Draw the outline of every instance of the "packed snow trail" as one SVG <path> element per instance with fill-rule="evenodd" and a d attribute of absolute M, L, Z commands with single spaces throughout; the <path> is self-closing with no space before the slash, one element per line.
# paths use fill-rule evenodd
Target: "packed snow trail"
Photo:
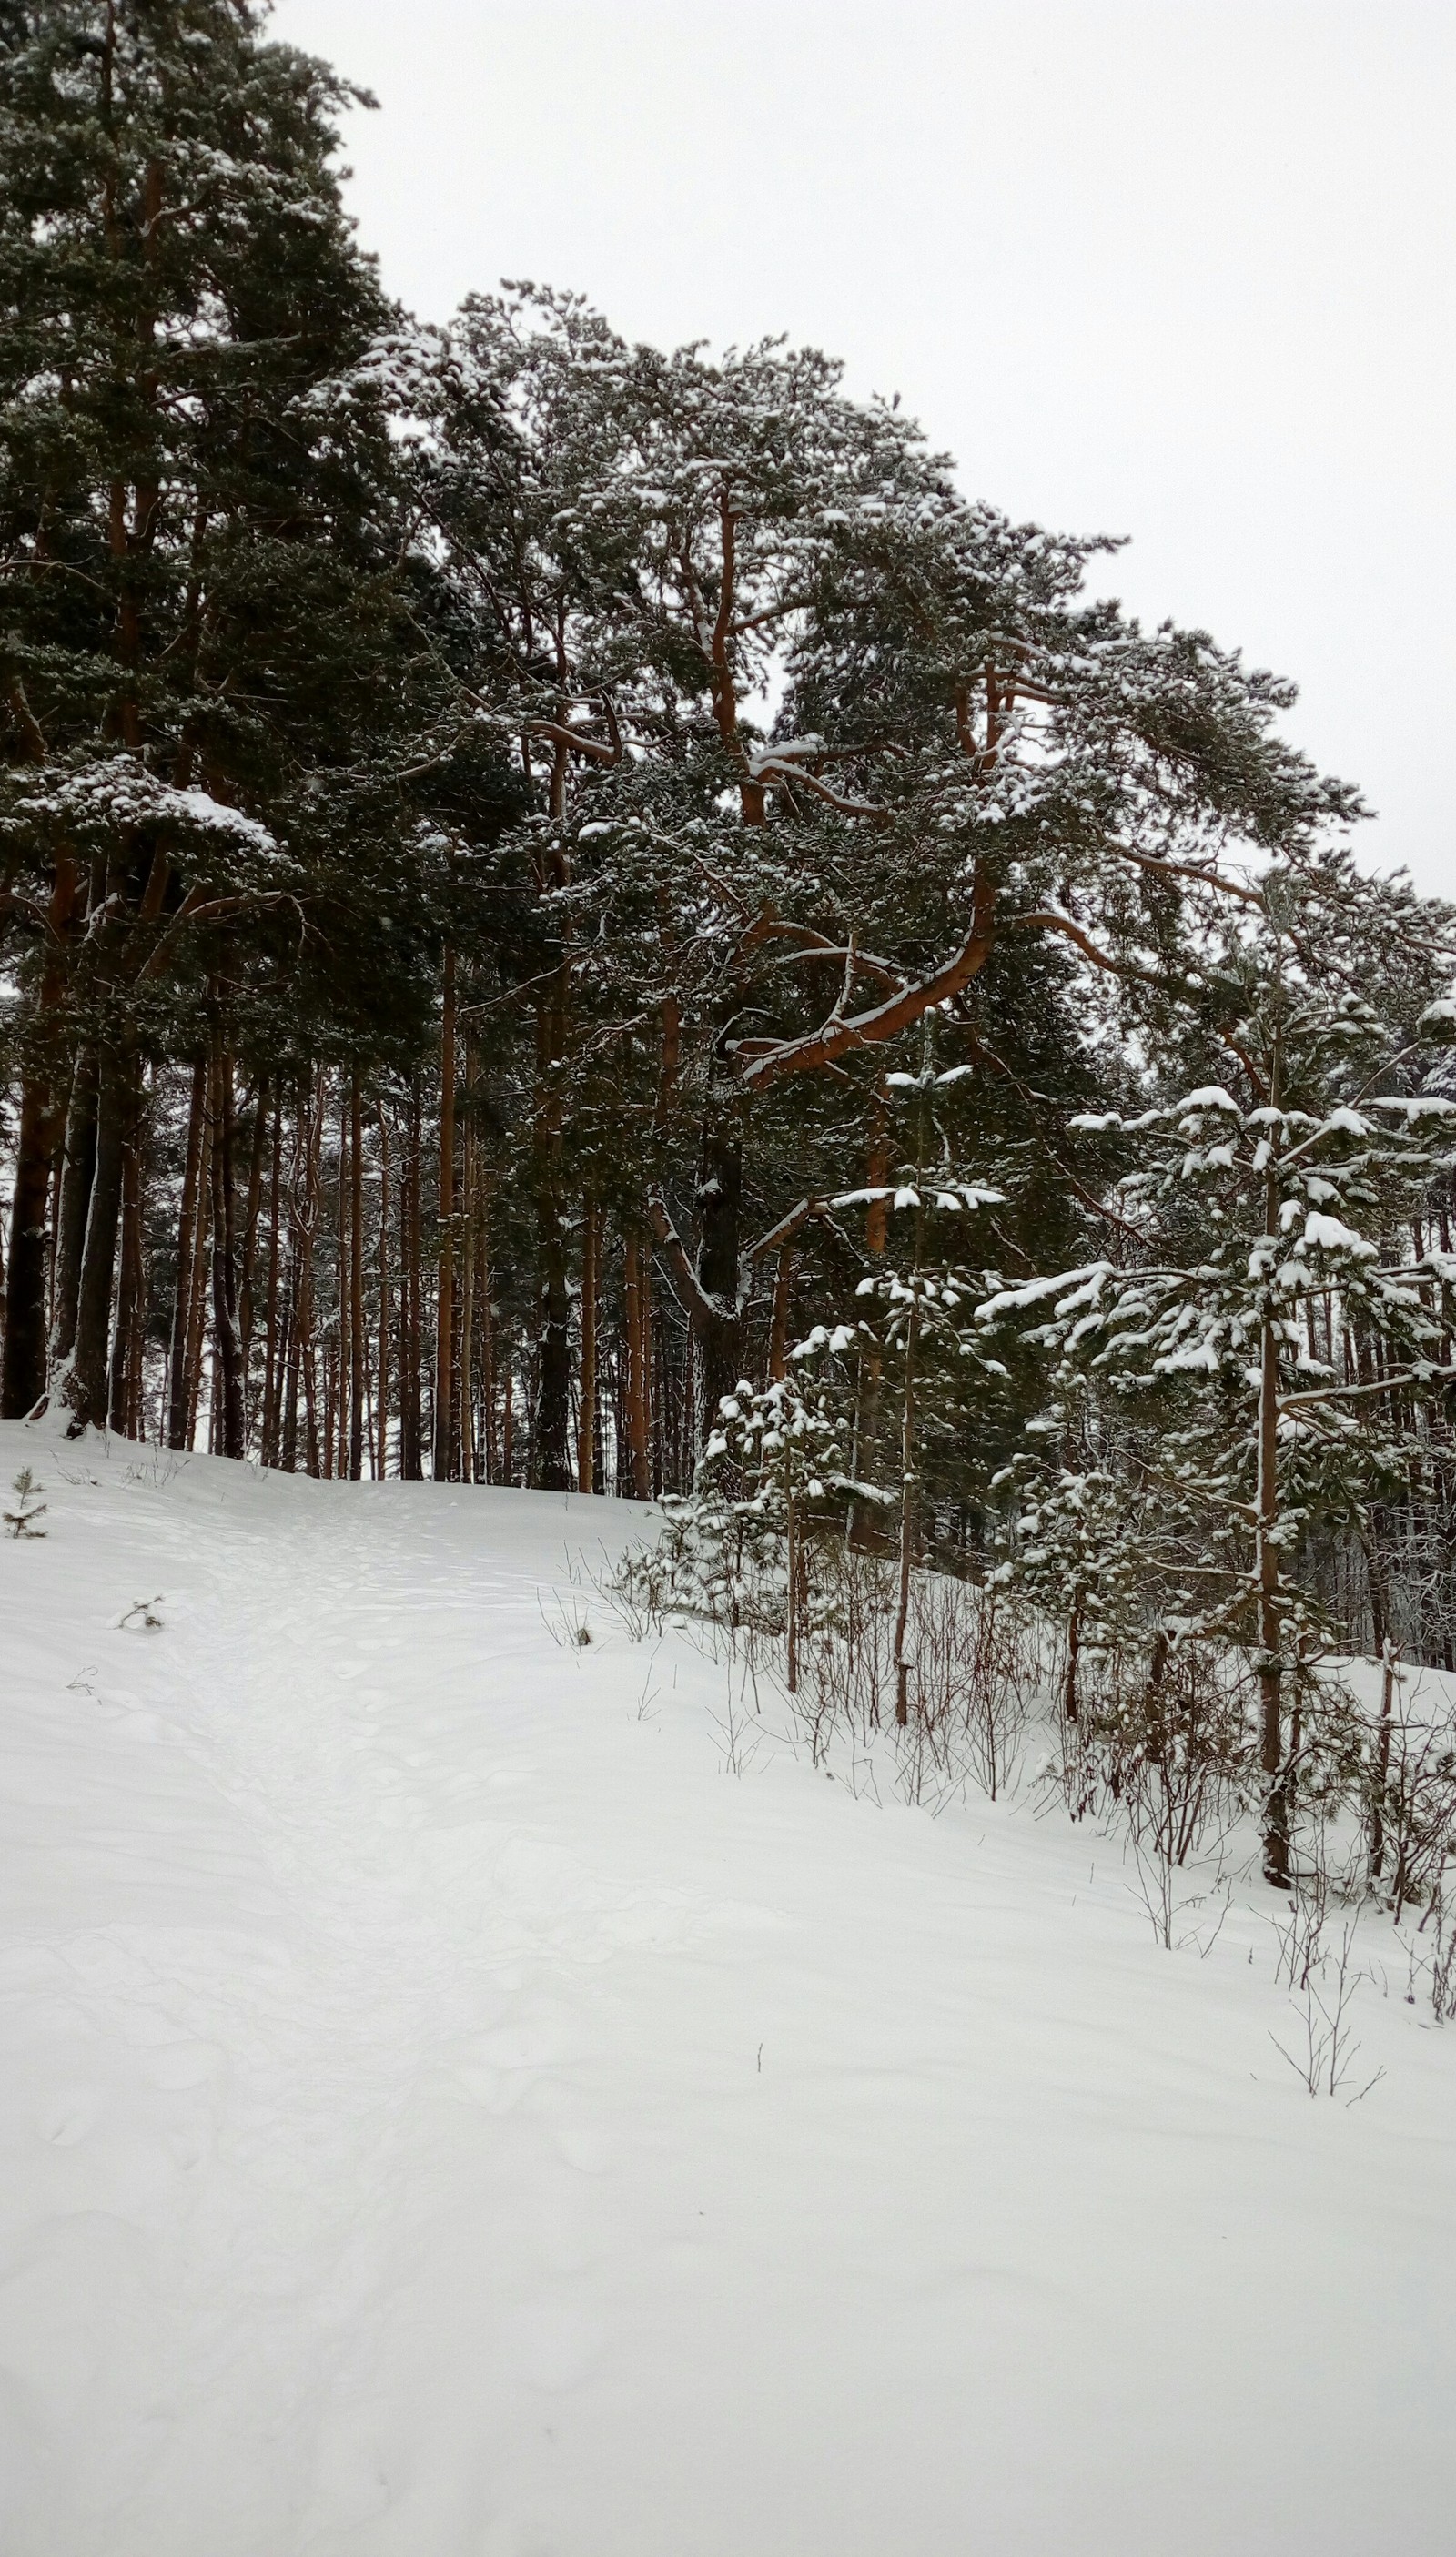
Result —
<path fill-rule="evenodd" d="M 1452 2545 L 1456 2034 L 1422 2029 L 1399 1974 L 1359 1993 L 1365 2103 L 1312 2102 L 1268 2040 L 1294 2028 L 1265 1918 L 1237 1904 L 1208 1959 L 1156 1948 L 1115 1842 L 1012 1805 L 880 1810 L 756 1726 L 739 1748 L 726 1675 L 681 1635 L 636 1647 L 588 1588 L 588 1647 L 551 1639 L 568 1552 L 597 1561 L 634 1516 L 608 1503 L 418 1485 L 324 1485 L 3 1426 L 0 1482 L 28 1460 L 47 1489 L 46 1541 L 0 1544 L 0 2547 L 11 2557 L 1052 2557 L 1436 2555 Z"/>

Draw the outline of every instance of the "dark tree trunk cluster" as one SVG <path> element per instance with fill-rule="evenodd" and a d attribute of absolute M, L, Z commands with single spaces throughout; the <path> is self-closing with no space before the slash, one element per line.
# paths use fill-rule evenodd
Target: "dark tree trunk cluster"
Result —
<path fill-rule="evenodd" d="M 71 1424 L 330 1478 L 396 1475 L 650 1498 L 692 1484 L 709 1393 L 732 1383 L 745 1327 L 736 1315 L 717 1361 L 679 1301 L 643 1211 L 569 1192 L 554 1173 L 549 1239 L 541 1236 L 536 1271 L 496 1267 L 491 1217 L 501 1179 L 482 1124 L 480 1059 L 473 1040 L 457 1036 L 454 966 L 443 966 L 442 1034 L 434 1066 L 403 1082 L 357 1064 L 250 1074 L 217 1028 L 206 1051 L 178 1067 L 84 1044 L 53 1083 L 24 1085 L 3 1249 L 3 1417 L 64 1409 Z M 787 1309 L 776 1286 L 771 1321 L 781 1332 Z M 710 1207 L 702 1265 L 715 1269 Z"/>

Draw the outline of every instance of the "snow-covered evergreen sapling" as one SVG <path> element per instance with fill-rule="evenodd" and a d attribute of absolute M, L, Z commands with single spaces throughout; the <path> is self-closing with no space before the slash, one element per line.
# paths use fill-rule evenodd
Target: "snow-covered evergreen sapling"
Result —
<path fill-rule="evenodd" d="M 909 1661 L 907 1651 L 911 1581 L 919 1541 L 920 1453 L 928 1416 L 921 1409 L 919 1389 L 925 1362 L 933 1350 L 950 1346 L 956 1355 L 971 1355 L 984 1373 L 1005 1376 L 1004 1363 L 989 1355 L 963 1317 L 985 1296 L 985 1282 L 958 1265 L 920 1266 L 923 1188 L 906 1183 L 895 1194 L 895 1205 L 915 1214 L 917 1235 L 916 1256 L 908 1270 L 876 1273 L 860 1281 L 859 1293 L 875 1311 L 862 1328 L 877 1365 L 887 1365 L 899 1380 L 899 1523 L 896 1633 L 896 1722 L 903 1726 L 908 1718 Z M 928 1204 L 954 1212 L 999 1198 L 1000 1193 L 940 1187 L 931 1192 Z"/>
<path fill-rule="evenodd" d="M 970 1357 L 986 1373 L 1004 1376 L 1003 1363 L 988 1356 L 965 1315 L 987 1294 L 987 1279 L 927 1244 L 941 1241 L 944 1220 L 1004 1202 L 1002 1191 L 959 1176 L 950 1141 L 936 1111 L 936 1094 L 961 1079 L 963 1067 L 939 1073 L 935 1061 L 935 1017 L 924 1022 L 920 1072 L 897 1071 L 884 1078 L 887 1096 L 910 1109 L 906 1161 L 895 1184 L 852 1193 L 834 1202 L 838 1208 L 863 1201 L 909 1218 L 910 1250 L 901 1262 L 861 1278 L 856 1293 L 875 1309 L 861 1324 L 861 1361 L 874 1381 L 871 1399 L 877 1402 L 880 1378 L 886 1365 L 899 1377 L 898 1564 L 895 1634 L 896 1724 L 908 1722 L 910 1598 L 919 1535 L 920 1457 L 927 1419 L 917 1400 L 922 1367 L 928 1352 L 948 1349 L 952 1358 Z M 940 1159 L 933 1172 L 926 1168 L 936 1153 Z"/>
<path fill-rule="evenodd" d="M 1292 1787 L 1317 1767 L 1322 1691 L 1314 1670 L 1326 1633 L 1316 1601 L 1294 1573 L 1299 1549 L 1316 1524 L 1362 1525 L 1382 1486 L 1404 1462 L 1408 1414 L 1453 1380 L 1443 1346 L 1450 1333 L 1452 1268 L 1437 1254 L 1409 1261 L 1396 1241 L 1436 1167 L 1425 1125 L 1449 1119 L 1456 1104 L 1371 1088 L 1393 1077 L 1389 1035 L 1360 997 L 1272 973 L 1265 977 L 1257 1013 L 1237 1027 L 1244 1093 L 1208 1084 L 1131 1119 L 1105 1113 L 1081 1125 L 1125 1140 L 1131 1164 L 1119 1185 L 1119 1206 L 1144 1247 L 1128 1269 L 1105 1262 L 998 1293 L 978 1310 L 983 1329 L 1029 1316 L 1034 1339 L 1053 1356 L 1054 1414 L 1063 1417 L 1080 1385 L 1149 1423 L 1150 1478 L 1166 1499 L 1166 1522 L 1145 1561 L 1149 1578 L 1177 1569 L 1204 1631 L 1246 1647 L 1258 1680 L 1266 1875 L 1287 1882 Z"/>
<path fill-rule="evenodd" d="M 48 1505 L 38 1497 L 43 1487 L 36 1482 L 31 1467 L 25 1466 L 14 1476 L 12 1489 L 16 1499 L 16 1508 L 3 1512 L 4 1524 L 14 1540 L 44 1538 L 47 1532 L 36 1523 L 48 1511 Z"/>
<path fill-rule="evenodd" d="M 817 1530 L 842 1518 L 845 1498 L 852 1488 L 845 1457 L 847 1431 L 842 1396 L 808 1372 L 821 1346 L 831 1346 L 831 1335 L 802 1344 L 794 1354 L 797 1370 L 756 1390 L 743 1379 L 734 1394 L 724 1398 L 701 1464 L 697 1502 L 700 1528 L 715 1533 L 722 1558 L 741 1584 L 746 1568 L 761 1586 L 765 1577 L 781 1591 L 787 1686 L 796 1692 L 809 1588 L 808 1544 Z M 832 1345 L 846 1347 L 854 1336 L 847 1327 Z"/>

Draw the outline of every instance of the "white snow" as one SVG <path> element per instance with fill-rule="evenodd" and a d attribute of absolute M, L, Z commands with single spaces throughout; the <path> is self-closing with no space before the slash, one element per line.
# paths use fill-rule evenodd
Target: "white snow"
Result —
<path fill-rule="evenodd" d="M 642 1522 L 623 1505 L 442 1487 L 322 1485 L 3 1426 L 0 1484 L 30 1461 L 50 1503 L 46 1542 L 0 1543 L 0 2538 L 6 2557 L 1226 2557 L 1233 2551 L 1430 2557 L 1452 2544 L 1456 2038 L 1408 2005 L 1393 1938 L 1374 1919 L 1357 2012 L 1365 2102 L 1312 2101 L 1268 2038 L 1297 2031 L 1254 1885 L 1205 1956 L 1156 1945 L 1116 1839 L 1034 1813 L 1030 1790 L 930 1815 L 816 1773 L 683 1634 L 638 1646 L 566 1564 Z M 583 1616 L 591 1647 L 553 1642 Z"/>
<path fill-rule="evenodd" d="M 1378 1248 L 1362 1237 L 1342 1221 L 1327 1214 L 1312 1211 L 1305 1216 L 1303 1246 L 1333 1252 L 1344 1252 L 1365 1258 L 1378 1258 Z"/>

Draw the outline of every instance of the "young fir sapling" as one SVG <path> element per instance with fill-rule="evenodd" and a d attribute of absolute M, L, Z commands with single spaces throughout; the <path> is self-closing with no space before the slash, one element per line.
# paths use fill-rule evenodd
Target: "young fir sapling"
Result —
<path fill-rule="evenodd" d="M 47 1532 L 35 1523 L 48 1512 L 48 1504 L 38 1498 L 43 1487 L 36 1482 L 31 1468 L 25 1465 L 14 1478 L 12 1487 L 17 1503 L 16 1509 L 3 1512 L 4 1523 L 14 1541 L 44 1538 Z"/>

